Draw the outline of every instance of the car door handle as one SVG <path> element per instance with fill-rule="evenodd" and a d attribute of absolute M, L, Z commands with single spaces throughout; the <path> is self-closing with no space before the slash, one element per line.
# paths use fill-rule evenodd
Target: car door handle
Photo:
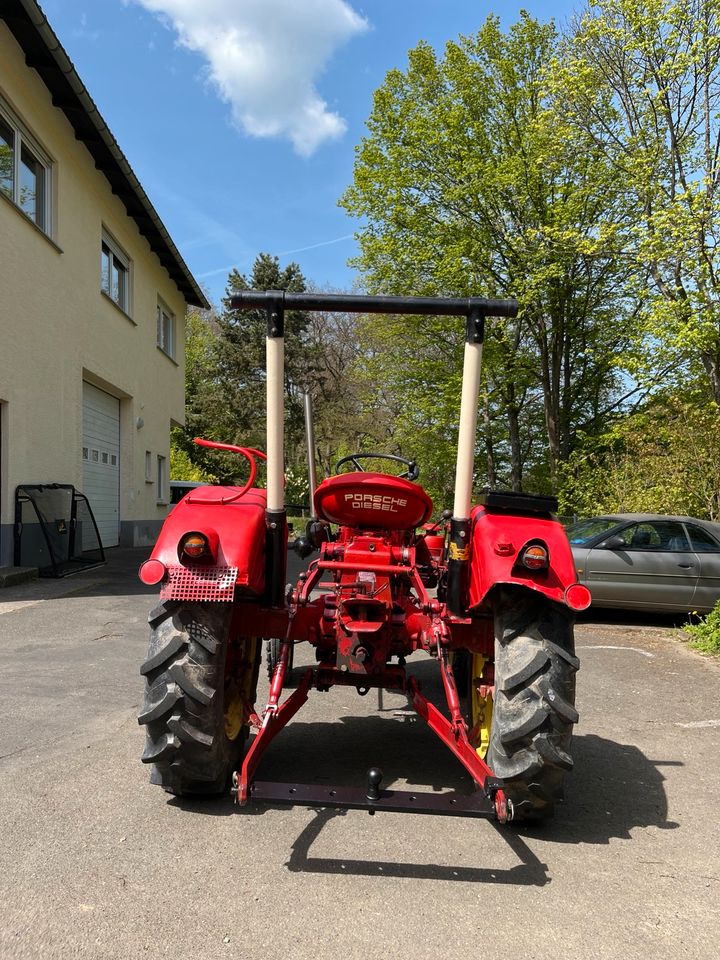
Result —
<path fill-rule="evenodd" d="M 679 567 L 683 569 L 690 569 L 694 567 L 694 564 L 687 564 L 679 563 L 678 566 Z"/>

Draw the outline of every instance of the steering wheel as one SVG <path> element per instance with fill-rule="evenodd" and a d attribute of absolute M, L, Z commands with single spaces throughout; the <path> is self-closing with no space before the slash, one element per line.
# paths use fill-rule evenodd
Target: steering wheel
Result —
<path fill-rule="evenodd" d="M 359 460 L 372 459 L 382 459 L 400 463 L 407 467 L 406 471 L 398 475 L 399 477 L 413 481 L 419 477 L 419 469 L 415 461 L 398 456 L 380 453 L 355 453 L 342 458 L 335 464 L 335 472 L 338 473 L 341 466 L 346 463 L 351 462 L 359 472 L 365 472 L 365 468 L 360 464 Z"/>

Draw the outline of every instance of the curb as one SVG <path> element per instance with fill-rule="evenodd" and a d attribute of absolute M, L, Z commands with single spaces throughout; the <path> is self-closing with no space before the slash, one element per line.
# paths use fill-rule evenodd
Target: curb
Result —
<path fill-rule="evenodd" d="M 5 567 L 0 567 L 0 589 L 17 585 L 34 580 L 38 578 L 38 568 L 34 567 L 27 567 L 7 566 Z"/>

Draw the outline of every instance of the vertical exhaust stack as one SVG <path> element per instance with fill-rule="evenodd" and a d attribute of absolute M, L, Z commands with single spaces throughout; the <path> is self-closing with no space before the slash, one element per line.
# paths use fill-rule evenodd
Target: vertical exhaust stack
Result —
<path fill-rule="evenodd" d="M 467 316 L 457 454 L 453 516 L 451 520 L 448 562 L 447 602 L 450 612 L 457 616 L 465 616 L 467 605 L 469 578 L 472 492 L 476 442 L 477 420 L 485 316 L 477 306 L 472 306 Z"/>
<path fill-rule="evenodd" d="M 284 291 L 267 291 L 266 296 L 267 311 L 266 368 L 267 493 L 266 524 L 267 561 L 266 570 L 266 592 L 270 607 L 283 607 L 287 564 L 286 532 L 287 522 L 284 493 Z"/>
<path fill-rule="evenodd" d="M 312 415 L 312 403 L 310 394 L 307 390 L 303 392 L 303 399 L 306 442 L 308 461 L 309 498 L 310 508 L 310 520 L 317 520 L 314 502 L 314 493 L 317 487 L 316 463 L 315 458 L 315 444 L 313 420 Z"/>

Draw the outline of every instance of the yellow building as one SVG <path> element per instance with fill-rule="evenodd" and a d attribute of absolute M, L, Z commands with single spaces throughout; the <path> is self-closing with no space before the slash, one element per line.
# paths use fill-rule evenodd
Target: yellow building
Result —
<path fill-rule="evenodd" d="M 72 483 L 89 498 L 105 546 L 151 544 L 167 511 L 169 471 L 169 429 L 184 420 L 184 321 L 187 305 L 208 307 L 203 295 L 35 0 L 4 0 L 0 7 L 0 566 L 13 563 L 14 492 L 19 484 Z"/>

